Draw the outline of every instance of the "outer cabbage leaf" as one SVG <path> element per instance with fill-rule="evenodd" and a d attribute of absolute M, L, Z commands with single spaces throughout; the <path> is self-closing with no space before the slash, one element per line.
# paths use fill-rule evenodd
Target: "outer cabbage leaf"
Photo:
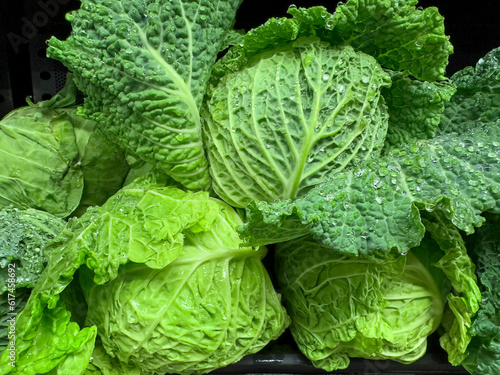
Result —
<path fill-rule="evenodd" d="M 456 85 L 457 89 L 456 93 L 446 105 L 442 122 L 439 128 L 439 133 L 463 132 L 473 128 L 484 126 L 500 126 L 500 47 L 491 51 L 478 61 L 475 68 L 468 67 L 456 73 L 451 77 L 451 81 Z"/>
<path fill-rule="evenodd" d="M 485 221 L 481 214 L 486 211 L 500 212 L 500 129 L 496 127 L 483 129 L 475 129 L 459 134 L 453 133 L 444 135 L 399 149 L 393 149 L 390 155 L 338 174 L 328 181 L 313 188 L 303 197 L 292 200 L 270 203 L 253 201 L 247 208 L 247 223 L 240 229 L 247 242 L 254 244 L 266 244 L 280 239 L 278 235 L 283 227 L 287 236 L 283 240 L 295 238 L 309 233 L 324 244 L 347 254 L 365 254 L 397 251 L 403 254 L 418 245 L 424 234 L 424 229 L 419 210 L 441 210 L 447 219 L 466 233 L 471 233 Z"/>
<path fill-rule="evenodd" d="M 242 69 L 224 77 L 210 93 L 207 105 L 205 132 L 207 149 L 214 190 L 224 200 L 234 206 L 244 207 L 253 199 L 272 201 L 300 196 L 332 174 L 342 170 L 353 161 L 378 156 L 386 134 L 388 120 L 386 110 L 380 95 L 380 88 L 390 85 L 390 78 L 370 56 L 356 52 L 349 46 L 335 48 L 317 39 L 305 38 L 279 50 L 256 56 Z"/>
<path fill-rule="evenodd" d="M 337 7 L 332 20 L 332 40 L 352 45 L 356 49 L 373 56 L 384 66 L 391 69 L 406 72 L 418 79 L 432 81 L 445 79 L 444 75 L 449 55 L 453 52 L 453 48 L 444 32 L 444 18 L 435 7 L 420 9 L 416 8 L 417 0 L 384 0 L 380 1 L 366 0 L 349 0 L 343 5 Z"/>
<path fill-rule="evenodd" d="M 416 8 L 417 0 L 385 0 L 381 1 L 361 0 L 350 0 L 343 4 L 339 3 L 332 15 L 324 7 L 298 8 L 291 6 L 288 12 L 294 18 L 272 18 L 262 25 L 248 32 L 240 45 L 236 45 L 234 49 L 215 66 L 215 76 L 220 77 L 227 71 L 238 70 L 247 63 L 248 59 L 259 53 L 285 45 L 301 37 L 308 36 L 316 36 L 332 45 L 350 45 L 356 50 L 372 55 L 382 66 L 393 70 L 402 71 L 418 79 L 430 81 L 443 80 L 449 56 L 454 50 L 444 31 L 444 20 L 435 7 L 424 9 Z"/>
<path fill-rule="evenodd" d="M 74 74 L 77 85 L 87 96 L 81 115 L 96 120 L 104 133 L 124 148 L 169 174 L 189 188 L 200 189 L 209 187 L 208 169 L 201 140 L 201 128 L 199 108 L 213 64 L 225 40 L 225 35 L 232 25 L 240 0 L 197 1 L 183 0 L 160 2 L 151 0 L 141 1 L 83 0 L 80 9 L 67 16 L 72 25 L 72 34 L 65 42 L 52 37 L 49 42 L 48 55 L 63 62 Z"/>
<path fill-rule="evenodd" d="M 386 148 L 408 144 L 424 139 L 429 139 L 435 136 L 442 118 L 445 105 L 456 91 L 455 86 L 451 83 L 430 82 L 414 80 L 400 73 L 392 72 L 392 84 L 390 88 L 386 89 L 384 88 L 382 92 L 388 108 L 389 118 L 389 123 L 386 141 Z"/>
<path fill-rule="evenodd" d="M 76 323 L 70 321 L 70 313 L 62 306 L 58 304 L 49 310 L 39 297 L 29 300 L 24 310 L 19 315 L 15 316 L 16 332 L 15 339 L 11 339 L 0 359 L 0 374 L 25 375 L 34 375 L 48 372 L 52 370 L 59 374 L 73 374 L 78 375 L 83 373 L 90 359 L 96 334 L 96 327 L 89 327 L 81 330 Z"/>
<path fill-rule="evenodd" d="M 477 264 L 477 271 L 482 297 L 478 312 L 473 321 L 470 332 L 472 338 L 467 349 L 467 357 L 462 364 L 472 375 L 493 375 L 499 373 L 500 369 L 500 293 L 498 287 L 500 283 L 500 233 L 499 229 L 500 219 L 497 215 L 490 215 L 485 223 L 469 241 L 468 249 Z"/>
<path fill-rule="evenodd" d="M 447 297 L 447 304 L 445 313 L 441 323 L 445 331 L 440 338 L 441 345 L 448 353 L 448 360 L 452 365 L 459 366 L 467 356 L 467 348 L 471 338 L 471 321 L 478 311 L 481 300 L 481 293 L 477 284 L 477 279 L 475 273 L 475 266 L 467 252 L 465 242 L 457 228 L 444 218 L 442 214 L 436 213 L 432 216 L 428 215 L 424 222 L 426 229 L 430 232 L 432 237 L 445 255 L 434 265 L 444 272 L 454 290 Z"/>
<path fill-rule="evenodd" d="M 95 327 L 80 328 L 77 323 L 71 321 L 71 313 L 60 299 L 60 295 L 71 281 L 76 270 L 84 263 L 85 257 L 83 251 L 68 251 L 55 245 L 64 243 L 72 237 L 72 231 L 66 226 L 53 241 L 45 249 L 47 264 L 32 292 L 24 308 L 20 313 L 16 312 L 16 328 L 15 343 L 12 339 L 0 358 L 0 374 L 10 374 L 14 375 L 29 374 L 34 375 L 60 369 L 60 373 L 77 374 L 83 373 L 92 353 L 93 343 L 96 337 L 96 331 Z M 15 345 L 15 367 L 10 366 L 14 358 L 10 358 L 11 353 L 9 349 L 9 345 Z"/>
<path fill-rule="evenodd" d="M 143 263 L 153 269 L 161 269 L 177 258 L 183 249 L 184 237 L 183 231 L 191 227 L 194 232 L 208 229 L 221 209 L 216 203 L 208 199 L 208 193 L 187 193 L 173 186 L 167 186 L 169 179 L 160 173 L 145 175 L 123 188 L 100 207 L 92 207 L 81 217 L 72 223 L 73 238 L 64 246 L 70 251 L 86 253 L 85 265 L 95 272 L 95 281 L 101 284 L 112 280 L 117 276 L 120 265 L 130 262 Z M 167 216 L 167 212 L 176 213 Z"/>
<path fill-rule="evenodd" d="M 52 370 L 62 374 L 81 374 L 85 370 L 91 355 L 96 333 L 95 327 L 91 327 L 80 329 L 77 323 L 71 321 L 71 314 L 59 299 L 59 295 L 70 282 L 76 269 L 82 264 L 84 259 L 81 252 L 65 252 L 53 251 L 47 246 L 45 253 L 48 260 L 47 266 L 33 290 L 23 310 L 15 316 L 16 334 L 0 357 L 0 374 L 10 374 L 14 375 L 47 373 Z M 58 239 L 70 237 L 70 232 L 65 229 L 59 234 Z M 8 350 L 15 344 L 15 351 Z"/>
<path fill-rule="evenodd" d="M 353 357 L 372 359 L 389 359 L 405 363 L 414 362 L 426 352 L 427 338 L 439 325 L 443 312 L 442 285 L 437 285 L 432 275 L 413 253 L 403 256 L 380 259 L 350 256 L 333 251 L 329 248 L 308 239 L 300 239 L 277 245 L 276 251 L 277 273 L 279 285 L 285 296 L 287 310 L 292 318 L 291 331 L 299 348 L 316 366 L 329 371 L 346 368 Z"/>
<path fill-rule="evenodd" d="M 15 267 L 14 271 L 16 280 L 14 281 L 15 288 L 33 288 L 40 276 L 47 261 L 44 252 L 45 247 L 47 243 L 60 233 L 65 225 L 64 221 L 46 212 L 33 209 L 20 210 L 15 208 L 0 209 L 0 231 L 2 234 L 0 237 L 0 294 L 6 292 L 8 283 L 8 265 L 11 264 Z"/>
<path fill-rule="evenodd" d="M 9 298 L 9 292 L 6 292 L 0 295 L 0 353 L 4 351 L 7 347 L 9 342 L 9 334 L 13 336 L 14 332 L 11 328 L 16 326 L 13 325 L 12 316 L 8 313 L 15 313 L 21 311 L 25 306 L 30 294 L 30 290 L 27 288 L 18 288 L 15 292 L 14 298 Z M 12 301 L 14 301 L 12 305 Z"/>

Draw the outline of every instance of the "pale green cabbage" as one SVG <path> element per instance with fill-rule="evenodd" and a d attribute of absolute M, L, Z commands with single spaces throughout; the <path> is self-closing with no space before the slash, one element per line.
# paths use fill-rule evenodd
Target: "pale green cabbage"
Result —
<path fill-rule="evenodd" d="M 56 371 L 69 374 L 66 366 L 73 366 L 73 374 L 84 373 L 98 336 L 98 354 L 92 363 L 90 371 L 113 362 L 126 369 L 137 369 L 146 374 L 176 373 L 189 374 L 205 373 L 237 361 L 247 354 L 254 353 L 279 336 L 289 324 L 289 318 L 262 262 L 266 249 L 262 247 L 243 247 L 235 228 L 243 223 L 234 209 L 218 199 L 210 198 L 206 192 L 186 192 L 168 184 L 164 177 L 148 175 L 123 188 L 102 206 L 89 208 L 85 214 L 72 220 L 62 233 L 47 247 L 48 264 L 17 321 L 16 350 L 16 369 L 7 373 L 8 351 L 0 358 L 1 374 L 32 374 Z M 87 307 L 83 310 L 77 303 L 80 285 L 83 290 Z M 47 346 L 47 340 L 58 340 L 57 349 Z M 81 277 L 70 283 L 77 269 Z M 76 320 L 69 322 L 70 313 L 79 320 L 80 328 Z"/>
<path fill-rule="evenodd" d="M 292 318 L 291 332 L 300 349 L 317 367 L 330 371 L 347 368 L 351 358 L 360 357 L 370 359 L 389 359 L 404 363 L 411 363 L 420 358 L 426 351 L 427 337 L 438 328 L 442 318 L 444 303 L 441 292 L 445 285 L 437 285 L 424 264 L 411 252 L 405 257 L 377 261 L 363 257 L 352 257 L 333 252 L 326 247 L 311 240 L 297 240 L 281 244 L 277 251 L 278 280 L 287 302 L 287 308 Z"/>
<path fill-rule="evenodd" d="M 442 327 L 441 344 L 448 353 L 450 362 L 458 366 L 467 355 L 467 347 L 471 339 L 470 333 L 471 319 L 478 311 L 481 295 L 476 283 L 475 268 L 467 253 L 464 242 L 458 230 L 441 217 L 430 215 L 425 221 L 428 232 L 421 244 L 407 254 L 381 258 L 343 254 L 309 238 L 293 240 L 277 245 L 276 258 L 278 282 L 286 301 L 286 307 L 292 319 L 291 332 L 300 349 L 315 366 L 330 371 L 347 368 L 351 358 L 388 359 L 403 363 L 413 363 L 426 353 L 428 335 Z"/>
<path fill-rule="evenodd" d="M 78 116 L 77 91 L 72 76 L 68 74 L 66 86 L 51 99 L 15 109 L 4 117 L 0 122 L 0 151 L 2 162 L 0 166 L 0 208 L 11 206 L 21 209 L 31 208 L 41 210 L 62 218 L 83 213 L 88 206 L 101 204 L 121 187 L 129 168 L 123 152 L 96 130 L 96 122 Z"/>

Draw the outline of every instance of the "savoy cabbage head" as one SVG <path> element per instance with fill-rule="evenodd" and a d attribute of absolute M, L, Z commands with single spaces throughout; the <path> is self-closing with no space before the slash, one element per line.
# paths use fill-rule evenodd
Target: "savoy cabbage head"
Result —
<path fill-rule="evenodd" d="M 317 367 L 329 371 L 347 368 L 351 358 L 389 359 L 404 363 L 411 363 L 420 358 L 426 351 L 428 336 L 437 329 L 442 319 L 444 303 L 442 292 L 448 286 L 436 283 L 426 266 L 411 252 L 405 257 L 399 257 L 392 260 L 376 261 L 362 257 L 353 257 L 333 252 L 328 248 L 309 239 L 301 239 L 280 244 L 277 253 L 277 268 L 279 283 L 286 299 L 286 305 L 292 319 L 291 332 L 300 349 Z"/>
<path fill-rule="evenodd" d="M 225 75 L 210 93 L 206 118 L 206 140 L 214 191 L 225 200 L 235 206 L 244 207 L 253 199 L 265 201 L 294 198 L 301 195 L 330 175 L 342 170 L 357 158 L 362 160 L 378 155 L 384 142 L 388 124 L 388 114 L 381 95 L 381 88 L 390 86 L 390 77 L 371 56 L 355 51 L 351 46 L 333 47 L 317 38 L 303 38 L 277 50 L 265 52 L 250 59 L 244 69 Z"/>
<path fill-rule="evenodd" d="M 63 373 L 72 367 L 75 374 L 84 372 L 94 349 L 98 352 L 92 362 L 92 368 L 106 368 L 111 361 L 117 363 L 117 368 L 132 369 L 146 373 L 167 373 L 202 374 L 237 361 L 247 354 L 256 352 L 280 335 L 289 324 L 289 318 L 262 262 L 266 248 L 242 246 L 236 229 L 243 221 L 233 208 L 203 192 L 187 192 L 173 186 L 161 176 L 148 175 L 123 188 L 102 206 L 89 208 L 81 217 L 72 219 L 60 235 L 53 240 L 47 250 L 48 264 L 17 321 L 16 346 L 16 367 L 11 374 L 36 374 L 52 370 Z M 78 294 L 78 288 L 82 288 L 86 307 L 82 316 L 82 308 L 72 303 L 72 294 Z M 8 352 L 4 352 L 0 362 L 7 371 Z M 58 340 L 56 348 L 46 345 L 47 340 Z M 77 271 L 80 276 L 71 283 Z"/>
<path fill-rule="evenodd" d="M 311 188 L 342 171 L 364 161 L 378 158 L 385 143 L 397 140 L 413 140 L 422 133 L 427 137 L 433 136 L 443 109 L 443 104 L 453 92 L 453 86 L 434 82 L 444 79 L 443 72 L 452 49 L 444 30 L 441 17 L 435 8 L 416 10 L 413 1 L 395 2 L 350 1 L 339 6 L 332 15 L 323 7 L 302 8 L 290 7 L 291 18 L 271 19 L 263 25 L 252 30 L 216 64 L 203 115 L 205 142 L 215 193 L 234 206 L 245 207 L 252 201 L 272 202 L 304 196 Z M 406 109 L 410 100 L 412 107 L 411 113 Z M 404 27 L 412 32 L 397 32 Z M 417 77 L 420 81 L 409 80 L 409 76 Z M 416 92 L 423 92 L 418 101 Z"/>
<path fill-rule="evenodd" d="M 430 216 L 425 221 L 428 231 L 422 242 L 405 255 L 382 258 L 342 254 L 308 237 L 277 244 L 276 261 L 278 282 L 286 301 L 286 307 L 292 319 L 291 332 L 300 349 L 317 367 L 330 371 L 347 368 L 351 358 L 388 359 L 403 363 L 413 363 L 426 353 L 428 335 L 440 328 L 442 346 L 448 351 L 450 362 L 456 366 L 464 360 L 471 337 L 469 331 L 472 318 L 478 310 L 481 295 L 476 283 L 475 268 L 467 253 L 464 242 L 458 230 L 441 217 Z"/>

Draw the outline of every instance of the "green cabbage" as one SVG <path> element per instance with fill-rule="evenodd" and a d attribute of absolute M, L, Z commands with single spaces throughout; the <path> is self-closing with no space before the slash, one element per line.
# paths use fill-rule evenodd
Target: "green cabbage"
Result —
<path fill-rule="evenodd" d="M 434 135 L 446 102 L 454 91 L 454 86 L 432 82 L 444 79 L 443 73 L 452 49 L 444 33 L 443 20 L 435 8 L 420 10 L 415 7 L 416 1 L 388 1 L 376 2 L 352 0 L 337 7 L 333 15 L 322 7 L 302 8 L 290 7 L 291 18 L 272 19 L 252 30 L 215 65 L 203 115 L 205 121 L 204 134 L 214 191 L 232 206 L 245 207 L 252 201 L 274 202 L 303 196 L 314 186 L 364 160 L 377 159 L 385 142 L 389 143 L 420 139 L 423 133 L 427 139 Z M 412 84 L 409 74 L 422 80 Z M 397 71 L 391 80 L 387 68 Z M 411 101 L 411 111 L 406 108 Z"/>
<path fill-rule="evenodd" d="M 436 283 L 424 264 L 411 252 L 405 257 L 375 261 L 368 258 L 343 255 L 313 241 L 301 239 L 281 244 L 277 250 L 277 271 L 279 283 L 286 299 L 287 310 L 292 318 L 291 331 L 300 349 L 317 367 L 330 371 L 347 368 L 350 358 L 389 359 L 404 363 L 411 363 L 420 358 L 426 351 L 428 336 L 438 328 L 443 314 L 444 301 L 441 292 L 447 286 Z"/>
<path fill-rule="evenodd" d="M 214 190 L 223 199 L 234 206 L 244 207 L 252 200 L 272 201 L 278 199 L 287 199 L 302 195 L 312 187 L 334 173 L 341 171 L 357 158 L 365 159 L 378 155 L 384 142 L 388 124 L 387 111 L 380 94 L 381 88 L 390 85 L 390 77 L 371 56 L 356 52 L 349 46 L 334 48 L 318 39 L 304 38 L 296 41 L 289 46 L 256 56 L 241 70 L 223 77 L 216 88 L 210 92 L 206 122 L 206 143 Z"/>
<path fill-rule="evenodd" d="M 77 98 L 77 91 L 71 75 L 68 75 L 66 85 L 59 93 L 49 100 L 18 108 L 6 115 L 0 122 L 0 152 L 3 161 L 0 165 L 0 207 L 14 206 L 20 209 L 30 208 L 43 210 L 61 218 L 81 214 L 89 205 L 100 205 L 121 187 L 129 168 L 125 160 L 124 153 L 96 130 L 96 122 L 84 119 L 78 115 Z"/>
<path fill-rule="evenodd" d="M 424 221 L 428 232 L 419 246 L 414 248 L 404 256 L 394 255 L 390 257 L 357 256 L 342 254 L 308 237 L 277 244 L 276 257 L 278 283 L 285 297 L 287 310 L 292 318 L 291 332 L 300 349 L 315 366 L 330 371 L 347 368 L 351 358 L 388 359 L 403 363 L 411 363 L 422 357 L 426 352 L 428 336 L 440 327 L 442 347 L 449 353 L 449 361 L 454 365 L 459 365 L 467 355 L 467 347 L 471 339 L 469 331 L 472 318 L 478 310 L 481 294 L 476 283 L 475 268 L 467 253 L 464 242 L 458 230 L 443 218 L 435 215 L 429 215 Z"/>
<path fill-rule="evenodd" d="M 11 374 L 36 374 L 56 370 L 64 373 L 66 366 L 73 366 L 73 374 L 82 374 L 94 349 L 97 332 L 99 353 L 91 365 L 93 369 L 118 361 L 123 368 L 139 369 L 145 373 L 204 373 L 237 361 L 245 355 L 259 350 L 282 333 L 290 322 L 261 260 L 267 252 L 265 248 L 243 247 L 235 228 L 242 224 L 241 218 L 230 206 L 204 192 L 186 192 L 170 185 L 162 175 L 148 175 L 123 188 L 100 207 L 91 207 L 79 218 L 72 219 L 62 233 L 47 248 L 48 265 L 34 289 L 26 306 L 17 319 L 16 354 L 16 367 Z M 77 306 L 80 285 L 88 307 Z M 57 349 L 48 354 L 47 340 L 58 341 Z M 7 374 L 8 352 L 4 352 L 0 361 Z M 79 318 L 80 328 L 77 321 L 69 321 L 70 316 Z M 80 277 L 71 282 L 77 269 Z"/>

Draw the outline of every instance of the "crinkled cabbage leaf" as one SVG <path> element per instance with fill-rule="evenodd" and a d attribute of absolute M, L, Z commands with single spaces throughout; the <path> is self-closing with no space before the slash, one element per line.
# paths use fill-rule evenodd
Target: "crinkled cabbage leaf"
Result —
<path fill-rule="evenodd" d="M 452 291 L 446 295 L 447 302 L 443 318 L 441 322 L 442 328 L 440 343 L 447 353 L 449 362 L 456 367 L 467 357 L 467 348 L 470 341 L 472 320 L 478 311 L 482 297 L 475 272 L 476 268 L 468 253 L 465 242 L 459 230 L 440 212 L 425 215 L 423 222 L 434 243 L 431 251 L 444 255 L 432 265 L 442 271 L 452 286 Z"/>
<path fill-rule="evenodd" d="M 429 7 L 425 9 L 417 8 L 417 0 L 385 0 L 381 1 L 359 0 L 350 0 L 344 3 L 338 3 L 334 13 L 329 13 L 326 8 L 319 6 L 307 8 L 298 8 L 292 5 L 287 11 L 293 18 L 272 18 L 260 26 L 249 31 L 244 37 L 241 43 L 236 45 L 233 50 L 216 64 L 214 72 L 215 77 L 220 77 L 228 71 L 238 70 L 253 56 L 267 50 L 273 50 L 305 36 L 316 36 L 334 46 L 343 45 L 350 45 L 356 50 L 372 56 L 384 67 L 395 71 L 399 71 L 423 81 L 443 80 L 449 56 L 454 50 L 444 29 L 444 19 L 436 7 Z"/>
<path fill-rule="evenodd" d="M 470 331 L 472 338 L 467 348 L 467 357 L 462 364 L 472 375 L 496 375 L 500 370 L 500 295 L 498 287 L 500 280 L 500 217 L 496 215 L 489 215 L 486 222 L 468 242 L 468 248 L 477 266 L 477 273 L 482 296 L 477 315 L 474 317 Z"/>
<path fill-rule="evenodd" d="M 403 254 L 418 245 L 424 233 L 419 210 L 440 210 L 461 230 L 471 233 L 485 221 L 481 214 L 486 211 L 499 212 L 500 205 L 500 129 L 494 127 L 485 129 L 473 129 L 468 132 L 447 134 L 399 149 L 393 149 L 390 155 L 338 174 L 313 188 L 304 196 L 296 199 L 269 203 L 254 201 L 248 207 L 247 221 L 240 231 L 250 244 L 265 244 L 279 242 L 311 233 L 318 240 L 346 254 L 369 254 L 373 252 L 389 252 L 394 249 Z"/>
<path fill-rule="evenodd" d="M 8 289 L 7 284 L 14 284 L 15 288 L 33 288 L 40 276 L 47 261 L 44 252 L 45 246 L 62 231 L 65 225 L 65 221 L 46 212 L 33 209 L 20 210 L 16 208 L 12 207 L 0 210 L 0 262 L 0 294 L 5 293 Z M 12 267 L 15 275 L 15 283 L 8 283 L 9 277 L 8 266 Z"/>
<path fill-rule="evenodd" d="M 205 156 L 201 138 L 201 127 L 199 108 L 213 64 L 226 41 L 226 34 L 232 26 L 240 0 L 197 1 L 183 0 L 162 2 L 130 0 L 122 1 L 100 0 L 83 0 L 80 8 L 67 16 L 73 31 L 66 41 L 50 38 L 47 52 L 50 57 L 60 60 L 74 73 L 77 86 L 87 95 L 80 115 L 97 121 L 102 131 L 119 145 L 162 170 L 190 189 L 207 189 L 210 184 Z"/>
<path fill-rule="evenodd" d="M 475 128 L 487 126 L 496 127 L 500 127 L 500 47 L 488 52 L 484 57 L 480 58 L 475 67 L 467 67 L 451 76 L 451 80 L 456 87 L 457 91 L 446 105 L 443 115 L 443 119 L 438 130 L 439 134 L 456 132 L 459 133 Z"/>
<path fill-rule="evenodd" d="M 454 94 L 456 90 L 454 82 L 449 81 L 443 82 L 431 82 L 412 79 L 403 73 L 390 71 L 392 82 L 390 89 L 384 88 L 382 92 L 388 108 L 389 122 L 384 151 L 388 150 L 392 147 L 396 147 L 413 143 L 420 140 L 433 138 L 438 132 L 438 127 L 440 126 L 445 106 Z"/>

